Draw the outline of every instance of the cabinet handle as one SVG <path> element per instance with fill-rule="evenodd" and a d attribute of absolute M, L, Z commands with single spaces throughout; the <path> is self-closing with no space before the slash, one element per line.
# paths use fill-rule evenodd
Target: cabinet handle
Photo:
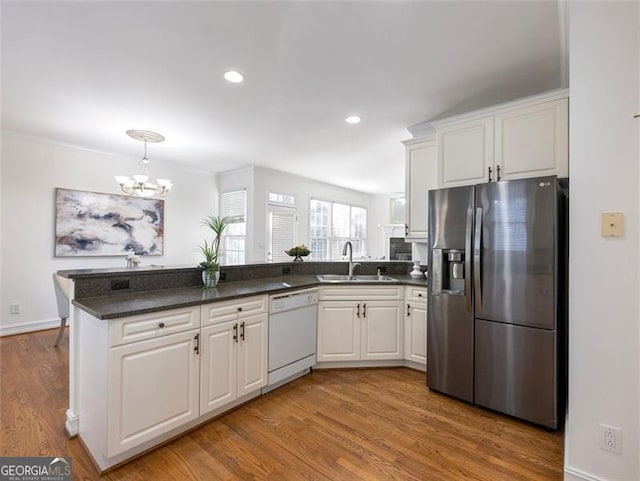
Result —
<path fill-rule="evenodd" d="M 245 339 L 245 322 L 242 322 L 241 325 L 241 332 L 240 336 L 242 341 L 246 340 Z"/>
<path fill-rule="evenodd" d="M 200 333 L 197 333 L 194 338 L 195 342 L 195 345 L 194 350 L 196 354 L 199 354 L 199 345 Z"/>
<path fill-rule="evenodd" d="M 366 303 L 364 303 L 363 306 L 363 312 L 362 317 L 365 318 L 366 318 Z"/>
<path fill-rule="evenodd" d="M 410 304 L 407 304 L 407 314 L 405 315 L 410 316 Z"/>
<path fill-rule="evenodd" d="M 165 327 L 165 323 L 164 322 L 160 322 L 158 325 L 159 328 L 163 328 Z"/>
<path fill-rule="evenodd" d="M 358 302 L 357 307 L 357 317 L 360 318 L 360 305 Z"/>
<path fill-rule="evenodd" d="M 242 310 L 242 307 L 238 307 L 237 310 L 239 312 L 243 311 Z"/>
<path fill-rule="evenodd" d="M 423 297 L 423 294 L 422 293 L 418 293 L 418 297 Z"/>
<path fill-rule="evenodd" d="M 499 165 L 496 166 L 497 177 L 497 181 L 500 181 L 501 177 L 500 175 L 500 171 L 501 169 Z"/>
<path fill-rule="evenodd" d="M 405 224 L 405 235 L 408 235 L 409 233 L 409 229 L 408 224 Z"/>
<path fill-rule="evenodd" d="M 492 173 L 492 169 L 489 165 L 488 170 L 488 181 L 489 183 L 492 182 L 492 176 L 491 178 Z"/>
<path fill-rule="evenodd" d="M 234 333 L 233 334 L 233 339 L 237 344 L 238 342 L 238 324 L 235 324 L 233 328 Z"/>

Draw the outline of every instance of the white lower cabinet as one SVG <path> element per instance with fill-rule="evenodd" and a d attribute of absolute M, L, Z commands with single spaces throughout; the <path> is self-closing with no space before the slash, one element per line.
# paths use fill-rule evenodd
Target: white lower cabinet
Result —
<path fill-rule="evenodd" d="M 199 330 L 191 330 L 185 332 L 111 348 L 109 355 L 108 417 L 108 457 L 114 456 L 159 436 L 199 417 L 199 357 L 195 349 Z"/>
<path fill-rule="evenodd" d="M 405 335 L 405 344 L 404 351 L 405 359 L 422 365 L 426 366 L 427 346 L 427 288 L 406 287 Z"/>
<path fill-rule="evenodd" d="M 403 360 L 403 341 L 404 335 L 402 307 L 401 294 L 401 288 L 391 287 L 378 294 L 386 300 L 376 300 L 376 291 L 363 287 L 343 287 L 321 288 L 318 316 L 318 335 L 317 358 L 319 362 L 386 360 Z M 351 295 L 360 295 L 361 300 L 330 300 L 334 298 L 343 299 Z"/>
<path fill-rule="evenodd" d="M 267 314 L 260 314 L 212 325 L 202 328 L 202 354 L 201 358 L 200 411 L 204 414 L 214 411 L 240 398 L 265 386 L 267 382 Z"/>
<path fill-rule="evenodd" d="M 380 360 L 403 359 L 403 340 L 404 336 L 403 329 L 402 301 L 368 301 L 362 303 L 363 315 L 361 319 L 361 360 Z"/>
<path fill-rule="evenodd" d="M 209 326 L 202 329 L 201 381 L 200 390 L 200 405 L 203 413 L 215 410 L 235 400 L 237 396 L 237 349 L 234 337 L 237 323 L 233 321 Z"/>
<path fill-rule="evenodd" d="M 351 361 L 360 359 L 360 324 L 359 319 L 356 315 L 356 303 L 349 301 L 320 301 L 319 305 L 318 318 L 318 333 L 317 358 L 318 362 L 331 361 Z"/>
<path fill-rule="evenodd" d="M 79 333 L 78 385 L 80 412 L 79 435 L 100 469 L 105 470 L 194 426 L 210 417 L 257 395 L 267 382 L 267 338 L 268 332 L 267 295 L 111 320 L 100 320 L 81 310 L 76 320 Z"/>

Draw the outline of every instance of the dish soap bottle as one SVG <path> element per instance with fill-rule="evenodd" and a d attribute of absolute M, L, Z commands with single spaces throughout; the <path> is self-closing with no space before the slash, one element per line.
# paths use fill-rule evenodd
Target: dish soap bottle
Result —
<path fill-rule="evenodd" d="M 415 260 L 413 268 L 409 275 L 413 278 L 424 278 L 424 275 L 421 269 L 420 262 L 419 260 Z"/>

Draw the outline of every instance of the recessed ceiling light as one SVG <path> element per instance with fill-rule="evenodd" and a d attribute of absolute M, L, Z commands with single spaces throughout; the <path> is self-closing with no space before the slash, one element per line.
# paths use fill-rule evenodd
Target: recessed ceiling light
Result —
<path fill-rule="evenodd" d="M 231 70 L 224 73 L 224 78 L 228 81 L 232 83 L 240 83 L 244 80 L 244 76 L 240 73 L 236 71 Z"/>
<path fill-rule="evenodd" d="M 362 119 L 358 116 L 350 116 L 346 118 L 345 121 L 346 122 L 350 124 L 356 124 L 360 122 L 361 120 Z"/>

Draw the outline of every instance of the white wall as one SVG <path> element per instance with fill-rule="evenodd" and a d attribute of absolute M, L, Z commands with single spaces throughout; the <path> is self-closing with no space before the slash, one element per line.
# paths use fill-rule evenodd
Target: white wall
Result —
<path fill-rule="evenodd" d="M 638 411 L 640 406 L 638 342 L 639 338 L 639 238 L 638 231 L 640 122 L 631 116 L 640 109 L 639 48 L 640 4 L 636 2 L 571 2 L 569 7 L 570 55 L 570 302 L 569 404 L 565 451 L 566 480 L 640 480 Z M 618 455 L 598 449 L 598 423 L 620 427 L 622 431 L 622 454 Z M 622 238 L 604 238 L 600 236 L 600 213 L 617 211 L 624 212 L 625 234 Z"/>
<path fill-rule="evenodd" d="M 57 312 L 51 277 L 52 272 L 63 269 L 102 267 L 125 267 L 124 257 L 54 257 L 55 199 L 55 187 L 119 194 L 119 188 L 113 179 L 113 175 L 131 175 L 136 169 L 139 158 L 94 151 L 3 131 L 1 157 L 1 247 L 1 298 L 0 335 L 46 327 L 57 323 Z M 201 225 L 201 219 L 217 211 L 218 196 L 215 176 L 171 163 L 155 162 L 152 157 L 151 175 L 171 179 L 175 186 L 165 199 L 165 226 L 164 255 L 143 258 L 141 264 L 196 265 L 199 259 L 197 247 L 208 233 Z M 20 303 L 21 314 L 9 315 L 9 306 L 13 303 Z"/>
<path fill-rule="evenodd" d="M 391 218 L 391 209 L 390 204 L 392 196 L 388 195 L 372 195 L 370 206 L 368 213 L 369 217 L 367 246 L 368 244 L 368 255 L 374 258 L 380 258 L 384 256 L 387 260 L 389 255 L 388 248 L 385 242 L 385 234 L 383 229 L 379 225 L 384 224 L 389 225 Z"/>

